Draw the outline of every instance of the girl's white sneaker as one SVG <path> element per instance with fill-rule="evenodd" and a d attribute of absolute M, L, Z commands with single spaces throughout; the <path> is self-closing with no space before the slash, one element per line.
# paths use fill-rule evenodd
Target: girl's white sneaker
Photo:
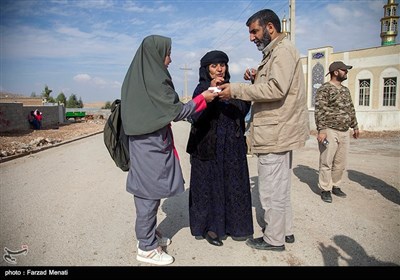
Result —
<path fill-rule="evenodd" d="M 163 251 L 161 247 L 156 248 L 150 251 L 144 251 L 138 248 L 138 251 L 136 259 L 143 262 L 159 265 L 166 265 L 170 264 L 174 262 L 174 258 Z"/>

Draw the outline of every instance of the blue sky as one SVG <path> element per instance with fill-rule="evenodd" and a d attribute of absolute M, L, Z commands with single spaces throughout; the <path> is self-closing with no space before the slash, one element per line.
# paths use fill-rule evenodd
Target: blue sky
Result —
<path fill-rule="evenodd" d="M 163 35 L 172 38 L 172 61 L 169 68 L 176 90 L 182 97 L 185 88 L 183 68 L 191 68 L 187 72 L 188 92 L 190 96 L 197 83 L 199 60 L 207 51 L 218 49 L 226 52 L 230 59 L 231 82 L 241 82 L 245 67 L 256 67 L 262 55 L 249 40 L 248 29 L 244 22 L 259 9 L 268 8 L 274 10 L 280 18 L 284 16 L 289 17 L 289 0 L 240 1 L 188 0 L 154 1 L 148 0 L 134 1 L 110 0 L 0 0 L 0 20 L 0 91 L 21 94 L 28 96 L 34 91 L 38 96 L 47 84 L 53 91 L 51 96 L 55 97 L 62 91 L 68 98 L 72 93 L 82 98 L 83 102 L 110 101 L 120 97 L 120 89 L 127 70 L 139 45 L 144 37 L 153 34 Z M 336 1 L 332 0 L 297 0 L 295 5 L 296 9 L 296 28 L 295 42 L 302 56 L 306 55 L 308 49 L 326 46 L 332 46 L 336 52 L 380 46 L 380 20 L 383 15 L 383 7 L 387 0 Z"/>

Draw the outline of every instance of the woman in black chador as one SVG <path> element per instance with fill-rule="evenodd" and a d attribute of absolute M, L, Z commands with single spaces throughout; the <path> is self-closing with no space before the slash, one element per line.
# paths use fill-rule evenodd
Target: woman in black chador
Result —
<path fill-rule="evenodd" d="M 251 103 L 245 101 L 232 99 L 228 101 L 222 101 L 217 98 L 210 102 L 205 110 L 191 117 L 192 126 L 186 151 L 191 155 L 191 172 L 189 198 L 190 229 L 193 236 L 203 236 L 211 245 L 223 246 L 221 239 L 227 234 L 236 240 L 244 240 L 253 234 L 253 227 L 249 176 L 246 153 L 247 153 L 245 137 L 244 138 L 245 124 L 244 119 L 250 108 Z M 228 57 L 224 52 L 215 50 L 207 53 L 200 61 L 199 78 L 199 83 L 194 91 L 193 98 L 210 87 L 216 87 L 221 84 L 229 82 L 230 76 L 228 69 Z"/>

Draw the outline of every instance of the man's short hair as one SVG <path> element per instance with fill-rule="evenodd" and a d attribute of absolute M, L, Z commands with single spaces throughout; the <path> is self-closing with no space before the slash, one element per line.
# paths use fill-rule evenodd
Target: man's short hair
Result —
<path fill-rule="evenodd" d="M 279 18 L 276 14 L 276 13 L 269 9 L 264 9 L 259 11 L 254 14 L 247 20 L 246 25 L 246 26 L 250 26 L 250 24 L 258 20 L 259 20 L 261 26 L 266 26 L 268 22 L 271 22 L 279 34 L 281 31 L 281 23 Z"/>

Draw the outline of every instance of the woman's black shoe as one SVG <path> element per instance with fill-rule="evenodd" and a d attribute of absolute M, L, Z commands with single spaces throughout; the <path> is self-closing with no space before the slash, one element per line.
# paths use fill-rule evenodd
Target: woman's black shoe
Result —
<path fill-rule="evenodd" d="M 242 242 L 240 241 L 245 241 L 250 237 L 247 236 L 243 237 L 239 237 L 231 236 L 232 240 Z"/>
<path fill-rule="evenodd" d="M 207 232 L 204 237 L 211 245 L 218 246 L 222 246 L 223 244 L 223 243 L 218 237 L 218 236 L 214 238 L 212 238 Z"/>

